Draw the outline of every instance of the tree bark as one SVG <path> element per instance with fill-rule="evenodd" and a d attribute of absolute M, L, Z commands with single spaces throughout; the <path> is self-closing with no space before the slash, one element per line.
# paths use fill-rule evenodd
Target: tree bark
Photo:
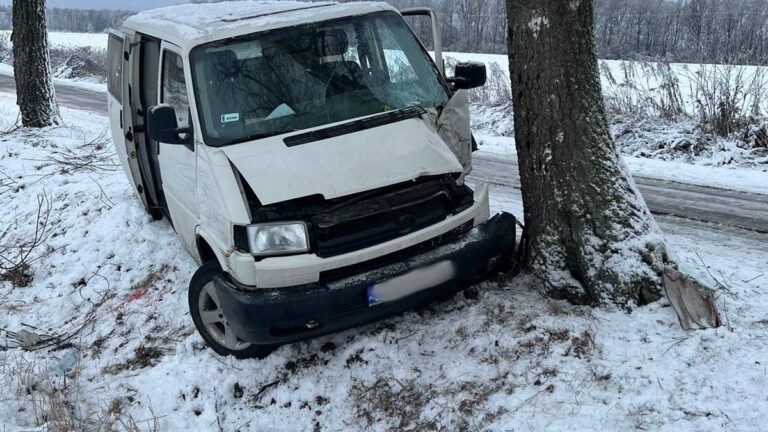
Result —
<path fill-rule="evenodd" d="M 55 98 L 55 93 L 51 77 L 46 24 L 46 13 L 45 0 L 13 0 L 13 31 L 11 37 L 13 45 L 14 71 L 17 93 L 17 103 L 20 109 L 22 123 L 23 127 L 44 127 L 59 123 L 59 111 Z"/>
<path fill-rule="evenodd" d="M 616 305 L 646 304 L 660 298 L 663 292 L 662 275 L 665 267 L 676 266 L 668 254 L 665 240 L 620 156 L 610 135 L 604 109 L 593 32 L 593 6 L 591 0 L 506 0 L 509 31 L 508 47 L 513 96 L 515 131 L 528 237 L 528 269 L 542 281 L 543 291 L 550 296 L 567 299 L 577 304 Z"/>

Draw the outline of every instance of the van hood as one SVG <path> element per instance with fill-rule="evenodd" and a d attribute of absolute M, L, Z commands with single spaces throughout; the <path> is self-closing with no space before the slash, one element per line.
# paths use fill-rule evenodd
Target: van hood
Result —
<path fill-rule="evenodd" d="M 223 151 L 249 184 L 262 204 L 267 205 L 319 194 L 328 200 L 367 191 L 428 176 L 463 172 L 462 165 L 436 132 L 422 118 L 413 118 L 394 123 L 345 135 L 289 147 L 283 141 L 286 135 L 224 147 Z"/>

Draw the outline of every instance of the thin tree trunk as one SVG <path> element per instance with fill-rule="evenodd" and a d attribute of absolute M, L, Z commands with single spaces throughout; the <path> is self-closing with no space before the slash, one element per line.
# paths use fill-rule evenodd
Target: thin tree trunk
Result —
<path fill-rule="evenodd" d="M 668 254 L 665 240 L 621 158 L 609 132 L 603 104 L 593 32 L 593 9 L 592 0 L 507 0 L 507 13 L 509 24 L 509 54 L 513 93 L 515 133 L 529 241 L 528 269 L 540 279 L 546 294 L 581 304 L 645 304 L 662 296 L 662 275 L 665 268 L 674 265 Z"/>
<path fill-rule="evenodd" d="M 44 127 L 59 123 L 59 112 L 55 97 L 54 89 L 51 78 L 46 22 L 45 0 L 13 0 L 13 31 L 11 37 L 13 45 L 14 70 L 17 92 L 17 103 L 20 108 L 22 124 L 25 127 Z"/>

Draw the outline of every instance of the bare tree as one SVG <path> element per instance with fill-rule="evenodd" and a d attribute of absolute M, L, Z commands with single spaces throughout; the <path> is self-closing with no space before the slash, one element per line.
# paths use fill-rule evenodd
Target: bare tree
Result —
<path fill-rule="evenodd" d="M 44 127 L 59 123 L 59 112 L 51 77 L 46 24 L 46 15 L 45 0 L 13 0 L 13 31 L 11 37 L 13 44 L 14 70 L 17 92 L 17 103 L 20 108 L 22 124 L 25 127 Z"/>
<path fill-rule="evenodd" d="M 593 32 L 593 8 L 591 0 L 507 0 L 509 30 L 508 44 L 513 93 L 515 131 L 528 237 L 528 267 L 542 282 L 547 294 L 584 304 L 644 304 L 662 297 L 662 276 L 666 267 L 675 265 L 667 252 L 665 240 L 624 164 L 610 135 L 604 111 Z"/>
<path fill-rule="evenodd" d="M 633 60 L 638 58 L 657 57 L 670 61 L 688 63 L 702 62 L 707 63 L 738 62 L 742 64 L 765 65 L 768 61 L 768 0 L 594 0 L 597 51 L 600 58 Z M 506 53 L 506 0 L 384 0 L 397 8 L 421 6 L 435 8 L 442 22 L 444 48 L 448 51 L 491 53 Z M 423 19 L 408 19 L 421 41 L 431 41 L 431 29 L 428 21 Z M 73 21 L 81 27 L 99 16 L 88 14 Z M 79 18 L 57 12 L 55 17 Z M 0 6 L 0 26 L 2 26 L 2 6 Z M 225 0 L 191 0 L 196 2 Z M 354 0 L 338 0 L 344 2 Z"/>

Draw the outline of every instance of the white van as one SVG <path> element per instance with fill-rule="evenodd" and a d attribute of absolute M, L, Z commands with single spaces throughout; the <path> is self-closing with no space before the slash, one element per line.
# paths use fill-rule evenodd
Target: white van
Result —
<path fill-rule="evenodd" d="M 444 77 L 437 18 L 426 8 L 400 12 L 383 3 L 348 3 L 273 1 L 242 1 L 175 6 L 138 13 L 109 35 L 109 112 L 115 147 L 132 185 L 148 212 L 158 219 L 167 218 L 200 268 L 192 278 L 189 291 L 190 313 L 203 339 L 216 353 L 244 358 L 265 356 L 276 346 L 358 326 L 456 292 L 488 274 L 515 246 L 515 219 L 506 213 L 490 219 L 487 186 L 472 190 L 463 182 L 471 167 L 472 140 L 467 89 L 485 84 L 485 66 L 460 63 L 453 78 Z M 434 62 L 402 17 L 421 14 L 432 18 L 436 52 Z"/>

